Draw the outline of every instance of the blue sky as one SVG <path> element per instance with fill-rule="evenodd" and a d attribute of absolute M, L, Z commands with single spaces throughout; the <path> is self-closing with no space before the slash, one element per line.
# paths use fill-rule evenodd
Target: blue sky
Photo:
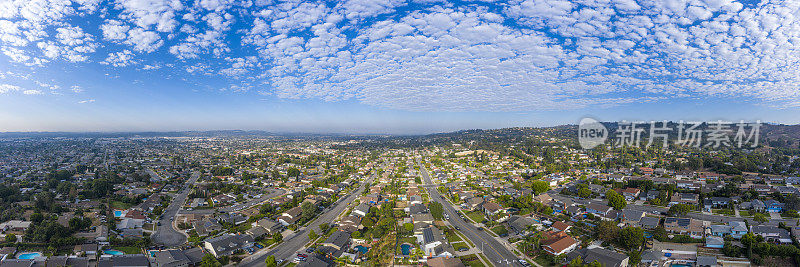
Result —
<path fill-rule="evenodd" d="M 427 133 L 462 129 L 557 125 L 576 122 L 586 115 L 602 120 L 758 120 L 793 124 L 800 123 L 800 53 L 800 1 L 711 1 L 555 0 L 469 1 L 446 2 L 428 1 L 364 0 L 324 2 L 196 0 L 142 0 L 114 1 L 92 0 L 12 0 L 0 2 L 0 131 L 106 131 L 252 129 L 288 132 L 382 133 Z"/>

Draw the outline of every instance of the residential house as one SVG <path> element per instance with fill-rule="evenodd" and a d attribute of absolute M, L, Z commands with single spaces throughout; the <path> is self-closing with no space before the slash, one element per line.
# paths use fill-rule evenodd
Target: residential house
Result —
<path fill-rule="evenodd" d="M 543 250 L 552 255 L 560 255 L 571 252 L 577 247 L 578 243 L 575 239 L 570 236 L 565 234 L 548 240 L 542 241 L 541 246 Z"/>
<path fill-rule="evenodd" d="M 602 217 L 607 217 L 613 209 L 613 208 L 610 207 L 602 204 L 593 203 L 586 206 L 586 212 Z"/>
<path fill-rule="evenodd" d="M 619 253 L 606 249 L 597 247 L 599 248 L 584 248 L 575 250 L 567 254 L 567 260 L 568 262 L 580 256 L 584 263 L 589 263 L 597 261 L 604 267 L 627 267 L 628 265 L 629 258 L 627 255 Z"/>
<path fill-rule="evenodd" d="M 660 218 L 652 217 L 648 217 L 646 216 L 641 218 L 637 225 L 642 228 L 651 230 L 656 228 L 659 226 L 660 222 Z"/>
<path fill-rule="evenodd" d="M 371 207 L 369 204 L 365 203 L 361 203 L 354 209 L 352 213 L 355 215 L 362 217 L 367 216 L 365 215 L 369 213 L 370 206 Z"/>
<path fill-rule="evenodd" d="M 511 231 L 515 233 L 520 235 L 524 235 L 528 233 L 528 227 L 534 225 L 535 221 L 532 218 L 523 216 L 513 215 L 507 220 L 508 227 Z"/>
<path fill-rule="evenodd" d="M 431 214 L 427 213 L 422 213 L 424 214 L 413 214 L 412 213 L 411 218 L 414 223 L 425 223 L 432 224 L 434 220 L 433 216 Z"/>
<path fill-rule="evenodd" d="M 300 218 L 301 213 L 302 215 L 302 211 L 301 207 L 295 207 L 291 209 L 290 209 L 285 212 L 283 212 L 281 216 L 278 217 L 278 221 L 284 226 L 287 226 L 296 223 Z"/>
<path fill-rule="evenodd" d="M 504 211 L 500 205 L 494 202 L 485 202 L 482 206 L 483 211 L 489 219 L 490 218 L 495 218 L 495 220 L 498 216 L 496 215 L 498 215 Z"/>
<path fill-rule="evenodd" d="M 622 214 L 622 222 L 626 225 L 630 226 L 634 226 L 638 224 L 643 217 L 645 217 L 645 212 L 629 209 L 623 209 Z"/>
<path fill-rule="evenodd" d="M 438 257 L 430 259 L 426 260 L 426 265 L 430 267 L 463 267 L 465 266 L 462 261 L 458 258 L 442 257 Z"/>
<path fill-rule="evenodd" d="M 253 238 L 249 235 L 224 234 L 224 235 L 217 237 L 206 239 L 204 242 L 204 248 L 209 252 L 216 257 L 218 257 L 226 255 L 230 255 L 236 251 L 240 249 L 248 248 L 252 246 L 254 242 Z"/>
<path fill-rule="evenodd" d="M 155 267 L 186 267 L 190 266 L 191 262 L 189 258 L 185 255 L 183 251 L 175 249 L 167 250 L 156 251 L 152 253 L 153 257 L 155 261 Z"/>
<path fill-rule="evenodd" d="M 791 244 L 792 240 L 790 234 L 787 230 L 775 226 L 755 225 L 756 226 L 751 226 L 750 231 L 755 235 L 759 235 L 763 237 L 766 242 L 780 243 L 787 244 Z"/>
<path fill-rule="evenodd" d="M 733 228 L 729 225 L 712 225 L 708 227 L 708 230 L 712 236 L 721 237 L 723 237 L 731 234 L 731 228 Z"/>
<path fill-rule="evenodd" d="M 627 201 L 634 201 L 639 195 L 641 191 L 637 188 L 627 188 L 622 191 L 622 195 L 626 198 Z"/>
<path fill-rule="evenodd" d="M 327 248 L 322 250 L 324 253 L 337 258 L 347 249 L 350 242 L 350 233 L 343 231 L 336 231 L 324 241 L 321 245 Z"/>
<path fill-rule="evenodd" d="M 724 244 L 724 240 L 723 237 L 715 236 L 708 236 L 707 238 L 706 236 L 706 241 L 705 246 L 711 248 L 716 248 L 720 249 L 723 248 Z"/>
<path fill-rule="evenodd" d="M 149 267 L 150 263 L 146 256 L 142 254 L 125 254 L 123 255 L 114 255 L 110 257 L 101 257 L 98 261 L 97 267 L 115 267 L 119 266 L 130 267 Z"/>
<path fill-rule="evenodd" d="M 736 239 L 739 239 L 744 235 L 748 233 L 748 229 L 745 222 L 741 221 L 731 221 L 727 223 L 729 224 L 727 225 L 731 226 L 730 233 L 731 236 Z"/>
<path fill-rule="evenodd" d="M 699 197 L 697 194 L 691 193 L 674 193 L 670 201 L 669 205 L 682 204 L 695 205 L 699 204 Z"/>
<path fill-rule="evenodd" d="M 678 234 L 685 234 L 697 239 L 703 238 L 704 229 L 703 224 L 701 221 L 690 218 L 685 218 L 667 217 L 664 221 L 664 227 L 666 231 L 671 233 Z"/>

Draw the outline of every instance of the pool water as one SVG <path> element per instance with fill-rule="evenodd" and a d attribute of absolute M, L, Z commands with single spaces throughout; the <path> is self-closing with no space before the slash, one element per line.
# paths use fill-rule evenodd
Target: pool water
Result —
<path fill-rule="evenodd" d="M 117 217 L 122 217 L 122 211 L 120 210 L 115 210 L 114 212 L 114 216 Z"/>
<path fill-rule="evenodd" d="M 361 245 L 355 247 L 355 249 L 359 251 L 362 254 L 366 254 L 368 252 L 369 248 L 368 247 L 360 246 Z"/>
<path fill-rule="evenodd" d="M 670 267 L 692 267 L 692 265 L 690 264 L 671 264 Z"/>
<path fill-rule="evenodd" d="M 409 255 L 412 247 L 410 244 L 402 244 L 401 247 L 401 251 L 403 255 Z"/>
<path fill-rule="evenodd" d="M 23 253 L 17 256 L 18 259 L 34 259 L 38 257 L 42 257 L 43 255 L 42 253 L 36 252 L 32 252 L 28 253 Z"/>
<path fill-rule="evenodd" d="M 123 255 L 124 253 L 120 251 L 116 250 L 104 250 L 103 253 L 109 255 Z"/>

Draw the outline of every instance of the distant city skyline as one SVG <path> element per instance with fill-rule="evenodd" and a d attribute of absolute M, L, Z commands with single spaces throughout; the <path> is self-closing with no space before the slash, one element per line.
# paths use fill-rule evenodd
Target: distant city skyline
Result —
<path fill-rule="evenodd" d="M 584 116 L 604 121 L 637 120 L 743 120 L 800 124 L 800 37 L 800 1 L 640 1 L 618 0 L 608 2 L 548 0 L 516 0 L 497 3 L 376 0 L 329 2 L 295 2 L 204 0 L 187 2 L 174 0 L 80 1 L 13 0 L 0 3 L 0 131 L 105 131 L 261 130 L 279 132 L 399 134 L 424 134 L 468 129 L 575 124 Z"/>

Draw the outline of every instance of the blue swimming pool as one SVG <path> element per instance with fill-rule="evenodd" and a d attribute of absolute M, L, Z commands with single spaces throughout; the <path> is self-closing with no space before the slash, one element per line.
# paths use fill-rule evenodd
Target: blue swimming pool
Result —
<path fill-rule="evenodd" d="M 115 210 L 114 212 L 114 216 L 117 217 L 122 217 L 122 211 L 120 210 Z"/>
<path fill-rule="evenodd" d="M 401 247 L 401 251 L 403 255 L 409 255 L 412 247 L 410 244 L 402 244 Z"/>
<path fill-rule="evenodd" d="M 356 246 L 355 249 L 359 251 L 362 254 L 364 254 L 368 252 L 369 248 L 367 247 L 366 247 L 359 245 L 360 246 Z"/>
<path fill-rule="evenodd" d="M 109 255 L 123 255 L 124 253 L 120 251 L 116 250 L 112 250 L 110 249 L 108 250 L 104 250 L 103 253 Z"/>
<path fill-rule="evenodd" d="M 31 252 L 27 253 L 23 253 L 17 256 L 18 259 L 33 259 L 44 256 L 42 255 L 44 254 L 37 252 Z"/>

